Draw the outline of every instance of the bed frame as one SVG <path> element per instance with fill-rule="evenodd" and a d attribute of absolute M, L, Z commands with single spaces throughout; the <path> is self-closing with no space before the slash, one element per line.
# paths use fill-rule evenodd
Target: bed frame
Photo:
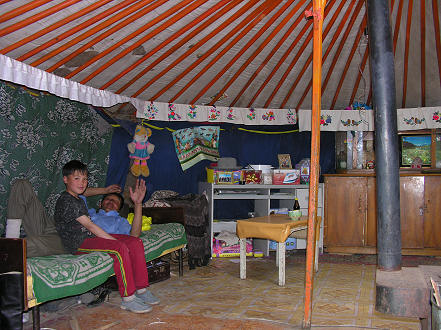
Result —
<path fill-rule="evenodd" d="M 39 303 L 30 303 L 29 297 L 32 296 L 32 285 L 28 285 L 28 281 L 32 282 L 32 278 L 28 278 L 27 273 L 27 268 L 26 239 L 18 238 L 0 238 L 0 273 L 15 271 L 23 273 L 24 311 L 27 311 L 32 308 L 33 329 L 40 329 L 40 318 Z M 151 208 L 143 208 L 143 214 L 152 218 L 152 224 L 177 223 L 184 224 L 184 209 L 180 207 L 167 207 L 161 208 L 153 207 Z M 179 277 L 183 276 L 183 257 L 182 248 L 186 245 L 165 250 L 159 257 L 168 254 L 177 250 L 179 258 Z M 27 291 L 31 289 L 31 293 Z"/>

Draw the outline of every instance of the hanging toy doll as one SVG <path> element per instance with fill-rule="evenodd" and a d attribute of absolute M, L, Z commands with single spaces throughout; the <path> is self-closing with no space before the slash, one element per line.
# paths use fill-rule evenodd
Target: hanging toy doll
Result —
<path fill-rule="evenodd" d="M 135 134 L 132 142 L 127 145 L 128 149 L 130 153 L 130 158 L 135 159 L 131 168 L 131 173 L 137 177 L 141 175 L 145 177 L 149 176 L 149 169 L 147 165 L 147 159 L 149 159 L 151 154 L 154 150 L 154 145 L 148 142 L 148 137 L 151 136 L 152 132 L 149 128 L 144 127 L 141 125 L 137 125 L 135 130 Z"/>

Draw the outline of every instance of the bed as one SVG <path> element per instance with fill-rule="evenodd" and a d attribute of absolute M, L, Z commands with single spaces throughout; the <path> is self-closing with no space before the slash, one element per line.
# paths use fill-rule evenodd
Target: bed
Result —
<path fill-rule="evenodd" d="M 114 275 L 113 268 L 113 259 L 105 253 L 97 252 L 80 255 L 74 255 L 68 254 L 26 258 L 26 244 L 24 239 L 0 238 L 0 272 L 17 271 L 24 273 L 24 310 L 34 307 L 33 312 L 34 328 L 39 328 L 39 314 L 38 305 L 45 302 L 70 296 L 82 294 L 105 282 L 110 276 Z M 152 217 L 152 223 L 151 230 L 142 233 L 140 237 L 143 242 L 147 262 L 155 259 L 174 251 L 179 251 L 179 276 L 183 275 L 182 249 L 187 243 L 186 235 L 183 223 L 183 208 L 143 208 L 143 214 L 147 214 Z"/>

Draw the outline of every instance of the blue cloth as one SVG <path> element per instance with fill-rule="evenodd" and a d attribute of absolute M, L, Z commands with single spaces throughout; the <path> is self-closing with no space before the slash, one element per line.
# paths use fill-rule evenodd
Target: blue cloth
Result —
<path fill-rule="evenodd" d="M 121 217 L 117 211 L 112 211 L 106 212 L 100 208 L 98 212 L 93 208 L 87 210 L 90 217 L 93 222 L 105 231 L 110 234 L 121 234 L 130 235 L 131 227 L 129 223 L 126 218 Z M 87 208 L 87 202 L 85 196 L 79 194 L 79 196 L 85 203 Z"/>
<path fill-rule="evenodd" d="M 101 228 L 108 233 L 113 234 L 122 234 L 129 235 L 131 230 L 131 226 L 126 219 L 120 216 L 117 211 L 112 211 L 106 212 L 100 208 L 97 213 L 96 210 L 92 208 L 93 209 L 89 209 L 89 214 L 92 221 Z"/>

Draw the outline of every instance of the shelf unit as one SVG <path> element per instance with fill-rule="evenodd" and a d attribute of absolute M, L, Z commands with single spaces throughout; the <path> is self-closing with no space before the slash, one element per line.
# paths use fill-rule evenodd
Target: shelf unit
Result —
<path fill-rule="evenodd" d="M 279 208 L 285 208 L 292 209 L 294 198 L 297 197 L 301 206 L 302 214 L 306 215 L 308 211 L 309 185 L 305 184 L 297 185 L 274 185 L 254 184 L 244 185 L 222 184 L 216 184 L 204 182 L 199 182 L 199 193 L 207 196 L 209 204 L 209 213 L 211 240 L 212 244 L 214 234 L 224 230 L 235 232 L 236 228 L 236 219 L 232 219 L 228 221 L 213 222 L 214 216 L 214 205 L 217 200 L 254 200 L 254 208 L 255 216 L 264 216 L 269 214 L 270 210 L 271 200 L 279 200 Z M 262 251 L 265 255 L 269 255 L 269 241 L 261 239 L 253 239 L 254 250 Z M 317 208 L 317 216 L 323 216 L 323 184 L 319 184 Z M 306 248 L 306 240 L 297 239 L 297 249 L 302 249 Z M 319 246 L 322 251 L 323 246 L 323 221 L 322 221 Z"/>

